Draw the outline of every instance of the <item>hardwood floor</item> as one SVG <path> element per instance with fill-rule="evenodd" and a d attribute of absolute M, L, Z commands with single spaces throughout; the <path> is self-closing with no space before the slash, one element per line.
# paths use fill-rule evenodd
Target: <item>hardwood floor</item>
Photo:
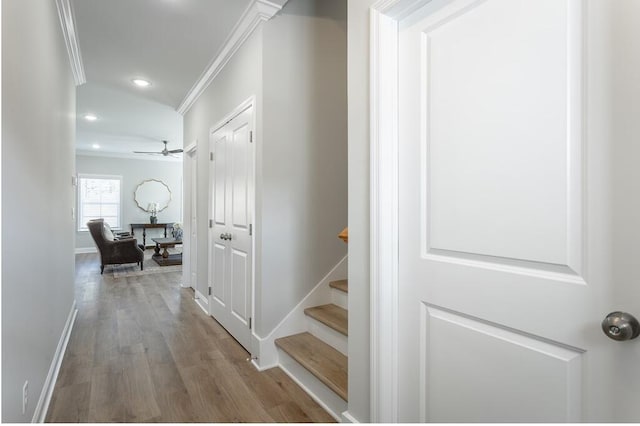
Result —
<path fill-rule="evenodd" d="M 176 272 L 115 279 L 110 275 L 110 267 L 106 267 L 104 276 L 100 275 L 97 254 L 85 254 L 76 256 L 76 296 L 78 314 L 61 368 L 46 419 L 51 422 L 335 422 L 332 418 L 280 369 L 274 368 L 261 373 L 246 361 L 248 354 L 214 319 L 206 315 L 194 302 L 192 290 L 179 288 L 181 274 Z"/>

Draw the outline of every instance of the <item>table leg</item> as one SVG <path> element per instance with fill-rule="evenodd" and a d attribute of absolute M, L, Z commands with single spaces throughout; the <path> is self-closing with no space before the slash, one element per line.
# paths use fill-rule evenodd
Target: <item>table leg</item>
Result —
<path fill-rule="evenodd" d="M 162 257 L 166 259 L 167 258 L 169 257 L 169 253 L 166 246 L 165 245 L 162 255 Z"/>
<path fill-rule="evenodd" d="M 160 248 L 159 244 L 156 243 L 156 245 L 154 249 L 155 254 L 153 255 L 157 255 L 156 256 L 160 254 Z M 165 250 L 166 252 L 166 249 Z"/>
<path fill-rule="evenodd" d="M 143 227 L 143 245 L 146 249 L 146 228 Z"/>

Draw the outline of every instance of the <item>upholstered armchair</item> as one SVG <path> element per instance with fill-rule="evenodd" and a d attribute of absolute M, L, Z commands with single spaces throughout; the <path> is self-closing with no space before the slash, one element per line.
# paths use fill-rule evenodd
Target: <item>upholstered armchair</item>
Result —
<path fill-rule="evenodd" d="M 104 219 L 91 220 L 87 224 L 88 228 L 101 256 L 101 274 L 103 273 L 105 265 L 132 263 L 138 263 L 143 271 L 143 265 L 144 253 L 137 243 L 136 239 L 132 238 L 117 240 L 114 237 L 108 224 L 104 223 Z"/>

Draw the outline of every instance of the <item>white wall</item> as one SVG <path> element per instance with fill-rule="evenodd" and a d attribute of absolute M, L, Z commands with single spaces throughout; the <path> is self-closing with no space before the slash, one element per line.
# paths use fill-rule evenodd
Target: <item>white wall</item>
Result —
<path fill-rule="evenodd" d="M 76 170 L 78 174 L 102 174 L 122 176 L 122 231 L 130 231 L 130 223 L 149 223 L 149 214 L 138 207 L 134 199 L 134 192 L 139 183 L 147 179 L 155 179 L 163 181 L 171 189 L 172 199 L 167 208 L 158 214 L 158 223 L 175 222 L 182 222 L 182 162 L 176 162 L 106 157 L 76 155 Z M 96 248 L 93 240 L 88 231 L 78 231 L 76 235 L 76 249 Z M 146 244 L 152 244 L 150 238 L 163 235 L 163 229 L 148 229 Z M 135 230 L 139 243 L 142 243 L 141 230 Z"/>
<path fill-rule="evenodd" d="M 347 163 L 346 0 L 290 0 L 278 14 L 263 26 L 263 64 L 264 98 L 262 165 L 262 248 L 261 285 L 257 289 L 257 333 L 263 336 L 272 330 L 284 317 L 346 254 L 346 245 L 336 236 L 347 224 Z"/>
<path fill-rule="evenodd" d="M 74 302 L 74 221 L 71 214 L 74 203 L 74 188 L 71 181 L 74 167 L 75 113 L 75 87 L 54 1 L 47 0 L 2 0 L 2 275 L 2 422 L 26 422 L 31 420 L 66 321 Z M 25 380 L 29 380 L 29 402 L 26 413 L 22 415 L 22 387 Z"/>
<path fill-rule="evenodd" d="M 369 146 L 369 8 L 376 0 L 348 0 L 348 109 L 349 119 L 348 130 L 349 144 L 348 153 L 349 175 L 349 353 L 349 413 L 361 422 L 367 422 L 370 418 L 370 331 L 369 225 L 370 204 L 369 193 L 369 161 L 370 157 Z"/>
<path fill-rule="evenodd" d="M 346 224 L 347 199 L 346 162 L 346 2 L 342 0 L 290 0 L 278 14 L 255 32 L 234 56 L 184 117 L 185 145 L 198 140 L 198 159 L 199 198 L 203 201 L 199 206 L 199 227 L 203 230 L 199 239 L 198 291 L 206 295 L 208 208 L 208 145 L 210 128 L 250 96 L 256 96 L 257 104 L 256 113 L 256 199 L 257 215 L 255 219 L 256 265 L 256 333 L 262 337 L 269 333 L 277 324 L 346 253 L 346 247 L 336 236 Z"/>
<path fill-rule="evenodd" d="M 188 145 L 197 139 L 198 143 L 197 155 L 198 191 L 199 202 L 198 207 L 198 269 L 197 273 L 198 283 L 194 287 L 202 294 L 207 294 L 208 254 L 208 214 L 209 144 L 209 130 L 236 107 L 251 96 L 256 96 L 258 114 L 256 118 L 256 135 L 260 134 L 262 79 L 262 31 L 258 28 L 236 53 L 184 117 L 184 146 Z M 184 221 L 185 246 L 189 241 L 189 221 Z M 257 155 L 261 153 L 260 139 L 256 139 Z M 258 221 L 255 222 L 257 242 L 260 237 Z M 185 217 L 189 217 L 190 205 L 185 207 Z M 255 190 L 259 193 L 259 187 Z"/>

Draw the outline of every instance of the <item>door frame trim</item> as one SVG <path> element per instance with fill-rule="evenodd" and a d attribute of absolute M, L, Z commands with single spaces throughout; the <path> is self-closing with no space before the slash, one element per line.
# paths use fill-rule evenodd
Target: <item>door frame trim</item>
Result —
<path fill-rule="evenodd" d="M 399 219 L 398 116 L 398 61 L 399 21 L 409 16 L 418 9 L 427 4 L 431 0 L 380 0 L 370 7 L 370 62 L 369 66 L 370 88 L 370 273 L 371 280 L 370 363 L 370 416 L 373 423 L 395 423 L 399 421 L 398 352 L 398 337 L 399 309 L 398 300 Z"/>
<path fill-rule="evenodd" d="M 250 349 L 252 357 L 256 351 L 254 346 L 256 325 L 258 321 L 255 316 L 256 282 L 256 236 L 258 235 L 256 229 L 256 214 L 257 208 L 256 204 L 257 164 L 257 145 L 258 137 L 256 129 L 257 115 L 257 104 L 255 95 L 252 95 L 241 103 L 209 129 L 207 151 L 207 158 L 209 155 L 212 135 L 221 128 L 249 108 L 254 108 L 250 120 L 250 131 L 253 132 L 253 138 L 251 158 L 252 159 L 251 170 L 252 175 L 251 180 L 252 184 L 251 193 L 248 195 L 251 200 L 251 206 L 249 210 L 250 220 L 253 226 L 253 234 L 251 240 L 251 249 L 252 253 L 251 268 L 251 304 L 250 308 L 252 324 L 251 330 Z M 212 287 L 212 273 L 211 250 L 210 244 L 212 228 L 207 224 L 207 284 Z M 211 161 L 207 160 L 208 166 L 208 192 L 207 196 L 208 206 L 208 221 L 213 219 L 211 192 L 213 166 Z M 208 313 L 211 317 L 213 304 L 211 301 L 212 295 L 208 295 L 209 309 Z"/>
<path fill-rule="evenodd" d="M 185 262 L 183 257 L 183 276 L 182 287 L 187 288 L 193 288 L 195 292 L 197 289 L 197 282 L 193 283 L 191 280 L 192 273 L 191 268 L 191 258 L 195 255 L 191 251 L 191 221 L 193 198 L 198 198 L 197 188 L 191 187 L 192 175 L 194 172 L 191 161 L 194 156 L 197 164 L 197 150 L 198 140 L 196 139 L 184 148 L 183 163 L 183 215 L 182 221 L 184 230 L 186 222 L 187 213 L 189 213 L 188 217 L 189 223 L 189 262 Z M 189 182 L 185 181 L 184 176 L 189 176 Z M 196 266 L 197 264 L 197 251 L 195 252 Z M 183 234 L 183 241 L 187 236 Z M 197 208 L 196 210 L 196 218 L 197 216 Z M 183 245 L 183 253 L 184 251 L 184 243 Z M 188 197 L 184 196 L 187 193 Z M 197 173 L 197 167 L 195 172 Z"/>

